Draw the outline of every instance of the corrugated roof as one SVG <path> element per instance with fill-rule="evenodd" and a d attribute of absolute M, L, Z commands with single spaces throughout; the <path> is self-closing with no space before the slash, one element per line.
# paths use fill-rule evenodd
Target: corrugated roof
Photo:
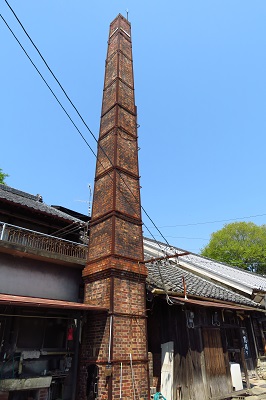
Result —
<path fill-rule="evenodd" d="M 71 222 L 83 223 L 83 221 L 48 205 L 42 202 L 42 197 L 39 195 L 32 195 L 28 193 L 12 188 L 6 185 L 0 184 L 0 200 L 6 202 L 42 213 L 56 218 L 65 220 Z"/>
<path fill-rule="evenodd" d="M 31 297 L 20 296 L 5 294 L 0 294 L 0 304 L 18 306 L 35 307 L 39 308 L 40 307 L 46 308 L 65 309 L 79 310 L 81 311 L 85 310 L 96 311 L 108 311 L 107 309 L 102 307 L 81 303 L 71 302 L 67 301 L 50 299 Z"/>

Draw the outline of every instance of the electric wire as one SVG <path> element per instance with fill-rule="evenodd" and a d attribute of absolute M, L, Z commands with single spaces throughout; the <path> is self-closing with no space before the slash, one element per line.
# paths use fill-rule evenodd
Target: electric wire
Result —
<path fill-rule="evenodd" d="M 26 35 L 32 44 L 51 74 L 56 81 L 59 86 L 70 103 L 80 118 L 83 123 L 86 127 L 97 143 L 97 139 L 86 123 L 82 116 L 68 95 L 58 79 L 57 78 L 39 50 L 27 32 L 23 25 L 10 5 L 7 0 L 4 0 L 20 25 Z"/>
<path fill-rule="evenodd" d="M 74 226 L 78 223 L 77 222 L 73 222 L 68 225 L 52 233 L 53 236 L 59 234 L 60 234 L 71 229 L 73 229 L 73 224 Z"/>
<path fill-rule="evenodd" d="M 171 238 L 181 239 L 196 240 L 202 240 L 207 241 L 210 239 L 205 238 L 201 238 L 187 237 L 173 236 L 169 235 L 165 235 L 166 237 Z M 153 236 L 157 236 L 159 235 L 155 235 Z"/>
<path fill-rule="evenodd" d="M 56 235 L 60 235 L 60 237 L 62 237 L 75 232 L 81 231 L 82 227 L 80 226 L 74 226 L 76 227 L 72 227 L 72 229 L 69 229 L 62 232 Z"/>
<path fill-rule="evenodd" d="M 16 36 L 12 29 L 10 27 L 7 22 L 1 14 L 0 15 L 0 16 L 3 21 L 17 42 L 22 49 L 25 54 L 30 61 L 45 84 L 53 95 L 56 100 L 67 116 L 75 128 L 79 133 L 96 158 L 98 158 L 97 157 L 94 151 L 89 144 L 86 139 L 73 120 L 56 95 L 41 73 L 27 52 Z"/>
<path fill-rule="evenodd" d="M 218 223 L 239 220 L 254 218 L 266 216 L 265 212 L 264 214 L 260 214 L 247 216 L 240 217 L 227 219 L 222 220 L 210 221 L 193 223 L 185 224 L 178 224 L 176 225 L 162 226 L 158 228 L 164 228 L 181 227 L 192 226 L 201 225 Z"/>
<path fill-rule="evenodd" d="M 33 42 L 20 21 L 11 7 L 7 1 L 5 0 L 6 4 L 7 4 L 19 23 L 25 33 L 44 62 L 50 72 L 67 98 L 70 103 L 77 113 L 81 120 L 92 136 L 97 143 L 99 147 L 107 158 L 113 168 L 113 164 L 109 157 L 96 138 L 75 106 L 50 68 L 42 55 Z M 65 113 L 84 141 L 97 159 L 97 156 L 89 144 L 86 139 L 72 119 L 54 92 L 41 73 L 37 67 L 12 30 L 2 15 L 0 13 L 0 16 L 24 52 L 44 82 L 55 98 L 58 103 Z M 157 231 L 164 240 L 167 245 L 171 247 L 167 240 L 146 211 L 142 205 L 140 205 L 141 209 Z M 138 200 L 135 195 L 132 191 L 128 186 L 121 174 L 119 170 L 117 172 L 127 188 L 136 200 Z M 143 223 L 147 230 L 155 241 L 156 240 L 152 233 L 145 223 Z M 121 192 L 124 197 L 126 196 Z M 109 173 L 110 178 L 113 179 L 110 175 Z"/>

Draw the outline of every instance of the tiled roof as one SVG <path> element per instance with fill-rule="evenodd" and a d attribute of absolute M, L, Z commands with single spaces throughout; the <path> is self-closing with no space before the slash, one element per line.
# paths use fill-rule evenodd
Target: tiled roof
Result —
<path fill-rule="evenodd" d="M 193 262 L 199 267 L 206 259 L 200 256 L 194 254 L 190 254 L 185 256 L 181 256 L 178 260 L 159 261 L 151 263 L 147 263 L 148 273 L 147 283 L 153 288 L 157 288 L 171 292 L 182 293 L 184 292 L 183 281 L 183 277 L 185 280 L 187 295 L 197 296 L 236 303 L 254 307 L 258 307 L 258 304 L 247 296 L 244 296 L 218 282 L 219 278 L 218 276 L 216 282 L 213 280 L 208 278 L 204 278 L 204 273 L 201 275 L 183 268 L 181 260 L 185 259 L 189 263 L 193 258 Z M 183 253 L 184 250 L 166 247 L 162 242 L 159 246 L 157 242 L 144 238 L 144 248 L 145 258 L 149 259 L 153 257 L 159 257 L 167 253 Z M 208 263 L 219 264 L 216 261 L 207 259 Z M 228 266 L 227 270 L 234 269 L 233 267 Z M 241 273 L 245 274 L 245 271 L 240 270 Z M 153 253 L 155 249 L 157 254 Z"/>
<path fill-rule="evenodd" d="M 206 271 L 210 271 L 222 277 L 228 278 L 232 280 L 241 284 L 244 284 L 252 289 L 266 291 L 266 277 L 250 272 L 244 270 L 240 268 L 227 265 L 221 262 L 219 262 L 200 256 L 193 254 L 191 254 L 186 256 L 182 257 L 185 261 L 197 266 Z"/>
<path fill-rule="evenodd" d="M 266 277 L 255 273 L 246 271 L 240 268 L 231 266 L 224 263 L 213 260 L 193 253 L 182 256 L 178 258 L 180 264 L 182 265 L 182 262 L 192 267 L 196 267 L 200 273 L 204 274 L 211 274 L 215 275 L 219 279 L 227 279 L 235 283 L 240 285 L 244 285 L 249 288 L 256 291 L 266 291 Z M 185 251 L 175 247 L 170 247 L 163 243 L 159 243 L 149 239 L 145 238 L 144 241 L 144 248 L 146 245 L 146 253 L 149 254 L 149 250 L 153 251 L 158 252 L 158 256 L 165 254 L 181 253 Z"/>
<path fill-rule="evenodd" d="M 236 293 L 233 291 L 215 283 L 194 274 L 183 269 L 176 264 L 170 262 L 164 263 L 159 261 L 157 262 L 147 264 L 148 274 L 147 282 L 151 287 L 169 291 L 169 292 L 184 293 L 183 282 L 183 277 L 185 281 L 187 295 L 198 296 L 213 299 L 231 302 L 250 306 L 257 307 L 257 303 L 251 300 L 246 297 Z"/>
<path fill-rule="evenodd" d="M 12 188 L 6 185 L 0 184 L 0 201 L 2 201 L 15 204 L 28 209 L 51 216 L 55 218 L 62 219 L 71 222 L 83 222 L 78 219 L 61 211 L 46 204 L 42 202 L 42 197 L 39 195 L 32 195 L 28 193 Z"/>

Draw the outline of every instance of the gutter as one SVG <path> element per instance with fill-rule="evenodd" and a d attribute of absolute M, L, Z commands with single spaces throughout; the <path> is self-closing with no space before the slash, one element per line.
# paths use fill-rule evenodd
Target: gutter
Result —
<path fill-rule="evenodd" d="M 191 295 L 190 294 L 189 299 L 186 299 L 184 293 L 180 292 L 167 292 L 167 294 L 173 298 L 178 298 L 178 302 L 179 301 L 184 304 L 189 303 L 193 303 L 196 305 L 203 305 L 207 306 L 207 304 L 202 304 L 203 302 L 208 303 L 212 303 L 217 305 L 217 307 L 224 306 L 224 308 L 230 308 L 234 307 L 233 308 L 237 307 L 239 309 L 244 309 L 262 312 L 266 313 L 266 310 L 258 307 L 252 306 L 231 302 L 226 302 L 222 300 L 204 297 L 203 296 Z M 155 295 L 166 295 L 165 291 L 161 289 L 156 288 L 152 290 L 151 289 L 151 293 Z"/>

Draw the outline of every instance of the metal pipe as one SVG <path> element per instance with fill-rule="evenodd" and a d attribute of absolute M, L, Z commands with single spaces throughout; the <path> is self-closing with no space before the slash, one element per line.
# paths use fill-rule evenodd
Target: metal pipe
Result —
<path fill-rule="evenodd" d="M 143 263 L 148 263 L 156 261 L 168 259 L 173 258 L 177 258 L 185 255 L 189 255 L 191 253 L 189 252 L 184 252 L 182 253 L 178 253 L 180 254 L 176 253 L 171 255 L 166 255 L 161 257 L 153 258 L 148 260 L 144 260 Z"/>
<path fill-rule="evenodd" d="M 182 279 L 183 283 L 184 295 L 185 300 L 189 299 L 187 298 L 186 285 L 185 278 L 183 275 Z"/>
<path fill-rule="evenodd" d="M 134 400 L 136 400 L 135 391 L 135 384 L 134 375 L 133 366 L 132 359 L 132 355 L 130 352 L 130 362 L 131 374 L 132 382 L 133 390 L 133 394 Z"/>
<path fill-rule="evenodd" d="M 110 326 L 109 345 L 109 355 L 108 353 L 109 362 L 109 364 L 112 358 L 113 360 L 113 325 L 113 315 L 110 315 Z M 110 310 L 113 314 L 114 310 L 114 278 L 115 277 L 111 276 L 110 281 Z M 113 374 L 109 377 L 108 382 L 108 400 L 112 400 L 113 377 Z"/>
<path fill-rule="evenodd" d="M 113 317 L 111 314 L 110 319 L 109 335 L 109 339 L 108 354 L 108 363 L 112 362 L 111 361 L 111 350 L 112 334 L 112 327 L 113 321 Z"/>
<path fill-rule="evenodd" d="M 145 287 L 145 283 L 143 286 L 143 290 L 145 294 L 143 296 L 143 308 L 146 316 L 145 323 L 145 328 L 146 346 L 146 355 L 147 359 L 146 364 L 146 368 L 148 387 L 148 399 L 152 398 L 151 397 L 150 388 L 151 384 L 150 373 L 149 352 L 148 354 L 148 320 L 146 307 L 147 305 L 147 297 Z M 152 368 L 153 366 L 153 361 L 152 363 Z M 153 372 L 153 367 L 152 370 Z"/>
<path fill-rule="evenodd" d="M 74 353 L 73 372 L 72 379 L 73 377 L 72 393 L 71 400 L 75 400 L 76 398 L 77 380 L 77 376 L 79 352 L 79 346 L 80 326 L 81 322 L 80 319 L 80 315 L 78 315 L 77 320 L 77 329 L 75 335 Z"/>
<path fill-rule="evenodd" d="M 0 240 L 3 240 L 4 233 L 6 225 L 6 223 L 4 223 L 3 226 L 1 234 Z"/>
<path fill-rule="evenodd" d="M 122 371 L 123 365 L 121 361 L 120 368 L 120 400 L 122 400 Z"/>

